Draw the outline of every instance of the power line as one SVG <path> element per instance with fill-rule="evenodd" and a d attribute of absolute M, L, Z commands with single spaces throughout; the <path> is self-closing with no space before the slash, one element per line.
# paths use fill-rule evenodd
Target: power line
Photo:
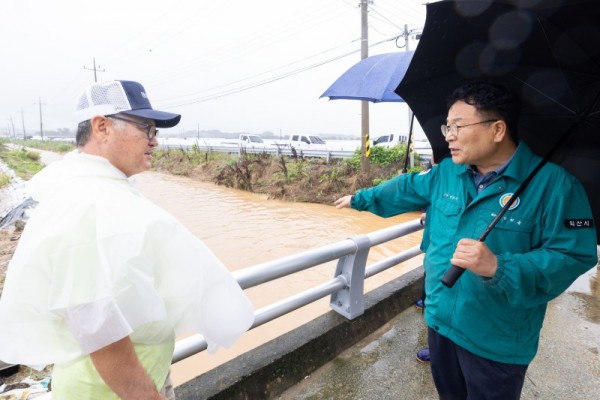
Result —
<path fill-rule="evenodd" d="M 231 82 L 198 91 L 184 95 L 161 99 L 165 101 L 180 99 L 191 96 L 198 95 L 202 93 L 210 92 L 215 90 L 220 89 L 257 78 L 261 77 L 261 76 L 276 72 L 285 68 L 293 66 L 300 63 L 340 49 L 340 48 L 357 41 L 360 39 L 357 39 L 349 43 L 325 50 L 320 52 L 278 67 Z M 343 58 L 347 55 L 353 54 L 357 51 L 351 51 L 353 52 L 343 54 Z M 330 61 L 335 61 L 340 58 L 334 58 Z"/>
<path fill-rule="evenodd" d="M 248 84 L 244 86 L 232 89 L 216 94 L 199 98 L 185 102 L 162 106 L 168 108 L 189 105 L 213 100 L 252 89 L 258 87 L 283 79 L 329 63 L 345 57 L 352 54 L 359 52 L 359 50 L 357 50 L 344 54 L 325 61 L 320 62 L 309 66 L 300 68 L 296 70 L 280 75 L 272 77 L 256 83 Z"/>
<path fill-rule="evenodd" d="M 375 8 L 371 6 L 370 8 L 369 6 L 369 11 L 376 15 L 371 15 L 375 18 L 373 19 L 378 19 L 382 21 L 386 22 L 395 27 L 395 28 L 402 29 L 402 28 L 388 18 L 382 14 Z"/>
<path fill-rule="evenodd" d="M 308 9 L 301 14 L 294 14 L 275 23 L 264 26 L 255 31 L 250 31 L 244 36 L 219 48 L 212 52 L 200 52 L 199 56 L 185 63 L 178 63 L 174 69 L 162 70 L 146 77 L 157 80 L 161 76 L 168 76 L 169 83 L 179 79 L 189 79 L 191 74 L 200 73 L 199 67 L 205 70 L 210 67 L 218 68 L 222 65 L 227 65 L 246 55 L 257 54 L 259 50 L 266 49 L 275 44 L 282 42 L 291 37 L 302 35 L 319 26 L 324 24 L 335 26 L 333 19 L 342 17 L 344 12 L 333 12 L 335 8 L 327 9 L 325 14 L 321 6 L 318 11 Z M 336 5 L 327 4 L 332 8 Z"/>
<path fill-rule="evenodd" d="M 385 0 L 377 0 L 377 8 L 382 13 L 386 15 L 388 19 L 399 21 L 399 25 L 410 22 L 410 21 L 421 20 L 425 13 L 426 2 L 413 0 L 409 1 Z"/>
<path fill-rule="evenodd" d="M 191 84 L 181 91 L 188 94 L 168 99 L 161 99 L 163 103 L 193 104 L 208 101 L 253 89 L 356 54 L 356 43 L 351 47 L 334 49 L 336 40 L 330 40 L 329 44 L 320 48 L 332 47 L 333 51 L 320 51 L 318 58 L 309 59 L 303 53 L 309 48 L 304 42 L 296 45 L 291 41 L 287 44 L 287 39 L 293 36 L 298 39 L 321 26 L 329 26 L 332 33 L 338 30 L 340 15 L 351 11 L 358 16 L 359 9 L 356 5 L 349 8 L 345 0 L 342 9 L 334 2 L 322 2 L 308 0 L 311 6 L 287 11 L 284 17 L 267 19 L 263 22 L 248 26 L 244 33 L 236 36 L 220 47 L 212 48 L 206 44 L 212 42 L 212 37 L 226 32 L 230 25 L 225 20 L 221 25 L 222 31 L 201 32 L 199 20 L 213 19 L 225 8 L 221 2 L 212 6 L 208 13 L 198 14 L 196 6 L 191 12 L 178 13 L 165 10 L 163 17 L 168 14 L 168 21 L 178 23 L 174 29 L 164 22 L 164 18 L 160 21 L 150 18 L 140 25 L 141 29 L 131 29 L 129 34 L 125 33 L 117 46 L 111 47 L 111 53 L 100 57 L 111 75 L 123 72 L 113 66 L 124 64 L 128 66 L 122 70 L 129 72 L 130 60 L 143 57 L 149 48 L 170 47 L 172 42 L 180 42 L 191 37 L 199 37 L 180 60 L 173 58 L 168 67 L 154 68 L 151 64 L 134 71 L 138 79 L 143 78 L 147 86 L 159 86 L 172 85 L 174 80 L 185 79 Z M 224 69 L 250 52 L 255 59 L 265 60 L 268 55 L 278 55 L 278 48 L 285 46 L 297 46 L 294 56 L 282 62 L 283 66 L 277 67 L 272 61 L 282 57 L 275 57 L 260 70 L 251 71 L 251 67 L 259 67 L 253 63 L 234 72 L 234 81 L 217 87 L 215 80 L 210 81 L 211 74 L 205 71 L 206 67 Z M 406 14 L 399 18 L 407 7 L 416 11 L 419 1 L 376 0 L 369 8 L 379 10 L 372 13 L 372 23 L 381 28 L 387 27 L 388 31 L 406 21 Z M 94 68 L 85 67 L 78 73 L 80 82 L 89 79 L 86 71 L 94 71 L 96 82 L 100 66 L 96 65 L 94 57 Z M 197 92 L 203 85 L 196 84 L 203 81 L 211 82 L 215 87 Z M 181 11 L 186 2 L 181 0 L 174 2 Z M 249 71 L 250 78 L 242 79 L 243 71 Z M 284 41 L 275 49 L 266 47 Z M 76 84 L 73 79 L 68 79 L 70 87 Z M 110 58 L 111 64 L 107 64 L 105 58 Z M 153 57 L 166 57 L 157 53 Z M 375 32 L 378 38 L 386 37 Z M 164 74 L 169 79 L 160 79 Z M 395 33 L 394 39 L 400 34 Z M 332 38 L 332 34 L 326 36 Z"/>
<path fill-rule="evenodd" d="M 227 87 L 248 81 L 288 67 L 294 64 L 306 64 L 307 59 L 316 56 L 305 57 L 295 62 L 291 63 L 241 79 L 231 82 L 183 95 L 171 97 L 162 101 L 170 104 L 187 105 L 207 101 L 237 93 L 270 83 L 305 71 L 327 63 L 335 61 L 341 58 L 357 52 L 353 51 L 341 56 L 322 61 L 307 67 L 301 67 L 289 72 L 266 78 L 258 82 L 243 84 L 240 86 L 232 88 Z M 197 62 L 200 63 L 203 59 L 208 58 L 215 66 L 215 59 L 220 58 L 222 62 L 226 58 L 231 59 L 239 57 L 241 54 L 256 51 L 256 46 L 248 46 L 256 44 L 257 34 L 262 32 L 258 31 L 244 37 L 244 40 L 236 42 L 236 45 L 243 45 L 242 51 L 237 51 L 233 55 L 231 46 L 226 46 L 221 49 L 222 57 L 219 57 L 218 53 L 213 53 L 210 57 L 205 52 Z M 168 83 L 175 79 L 184 78 L 189 79 L 191 74 L 194 74 L 196 65 L 187 63 L 184 68 L 186 70 L 180 69 L 179 73 L 174 75 L 172 71 L 160 71 L 159 74 L 170 74 Z M 399 29 L 398 25 L 377 11 L 374 11 L 383 17 L 379 20 L 385 20 L 387 24 L 392 25 Z M 268 38 L 269 41 L 274 41 L 275 37 L 279 41 L 288 36 L 279 32 L 277 36 Z M 228 88 L 216 93 L 199 96 L 202 93 L 207 93 L 222 88 Z M 392 40 L 396 40 L 404 33 L 400 32 L 395 34 Z M 192 99 L 184 100 L 184 97 L 198 96 Z M 335 49 L 331 49 L 318 54 L 326 53 Z M 315 20 L 313 17 L 310 22 L 314 24 Z M 373 11 L 373 7 L 369 6 L 369 10 Z M 260 45 L 265 45 L 263 40 Z M 206 67 L 206 62 L 201 66 Z M 391 39 L 385 39 L 384 43 Z"/>
<path fill-rule="evenodd" d="M 186 101 L 164 105 L 161 106 L 164 108 L 168 108 L 184 106 L 200 103 L 213 100 L 246 91 L 258 87 L 313 69 L 341 59 L 360 52 L 360 49 L 356 49 L 341 55 L 336 56 L 331 58 L 305 67 L 299 68 L 290 72 L 266 79 L 256 83 L 250 83 L 244 86 L 230 89 L 216 94 L 209 95 Z M 380 45 L 387 42 L 396 40 L 397 36 L 383 40 L 368 46 L 370 48 Z M 179 96 L 184 97 L 189 95 Z"/>

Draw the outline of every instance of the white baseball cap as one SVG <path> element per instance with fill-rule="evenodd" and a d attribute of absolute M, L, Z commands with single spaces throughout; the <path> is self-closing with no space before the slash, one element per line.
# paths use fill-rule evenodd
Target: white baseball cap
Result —
<path fill-rule="evenodd" d="M 113 115 L 118 113 L 153 120 L 157 128 L 168 128 L 176 126 L 181 119 L 181 115 L 162 111 L 154 110 L 151 105 L 144 88 L 140 83 L 132 81 L 116 80 L 102 83 L 95 83 L 89 86 L 81 96 L 76 109 L 77 124 L 78 123 L 88 120 L 97 115 Z"/>

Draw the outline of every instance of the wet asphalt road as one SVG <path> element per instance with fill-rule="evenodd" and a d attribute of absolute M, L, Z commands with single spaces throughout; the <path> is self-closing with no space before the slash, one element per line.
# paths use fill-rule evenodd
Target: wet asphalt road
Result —
<path fill-rule="evenodd" d="M 415 356 L 417 350 L 426 344 L 426 327 L 420 312 L 413 308 L 403 312 L 372 335 L 351 348 L 281 395 L 278 399 L 308 399 L 312 400 L 331 399 L 373 400 L 382 399 L 426 400 L 438 398 L 432 381 L 428 364 L 418 363 Z M 542 331 L 538 353 L 528 370 L 521 399 L 570 399 L 595 400 L 600 398 L 600 284 L 597 277 L 599 273 L 596 267 L 578 279 L 569 290 L 550 303 Z"/>

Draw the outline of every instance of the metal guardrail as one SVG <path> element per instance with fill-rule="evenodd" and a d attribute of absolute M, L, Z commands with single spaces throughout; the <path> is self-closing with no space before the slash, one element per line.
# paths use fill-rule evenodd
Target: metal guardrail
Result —
<path fill-rule="evenodd" d="M 289 146 L 277 145 L 258 147 L 247 146 L 245 147 L 221 145 L 217 146 L 202 144 L 189 145 L 183 144 L 160 144 L 158 148 L 167 149 L 180 149 L 188 151 L 194 149 L 201 151 L 216 152 L 241 155 L 243 152 L 257 154 L 269 154 L 277 156 L 283 155 L 287 156 L 310 157 L 317 157 L 329 159 L 334 158 L 350 158 L 354 153 L 354 151 L 345 151 L 341 150 L 337 151 L 329 150 L 303 149 L 293 149 Z"/>
<path fill-rule="evenodd" d="M 400 263 L 410 259 L 422 253 L 418 246 L 408 249 L 369 266 L 366 265 L 368 252 L 372 247 L 420 230 L 423 228 L 418 219 L 362 235 L 353 236 L 345 240 L 236 271 L 232 273 L 243 290 L 335 260 L 338 262 L 333 279 L 314 287 L 271 304 L 255 311 L 254 322 L 250 330 L 331 294 L 330 307 L 348 319 L 353 319 L 364 313 L 364 280 Z M 174 363 L 207 349 L 207 344 L 202 335 L 196 334 L 177 341 L 172 361 Z"/>

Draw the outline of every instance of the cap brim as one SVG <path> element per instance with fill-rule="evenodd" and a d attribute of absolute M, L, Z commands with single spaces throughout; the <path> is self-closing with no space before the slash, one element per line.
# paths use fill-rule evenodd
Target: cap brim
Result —
<path fill-rule="evenodd" d="M 136 110 L 122 111 L 119 113 L 123 114 L 130 115 L 153 120 L 157 128 L 170 128 L 176 126 L 179 122 L 182 116 L 178 114 L 171 113 L 150 109 L 138 109 Z"/>

